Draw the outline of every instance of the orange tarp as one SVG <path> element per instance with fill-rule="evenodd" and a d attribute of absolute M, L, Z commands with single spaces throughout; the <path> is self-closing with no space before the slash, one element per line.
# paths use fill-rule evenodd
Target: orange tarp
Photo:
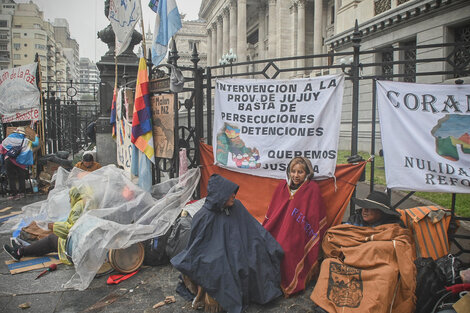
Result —
<path fill-rule="evenodd" d="M 201 197 L 207 196 L 207 185 L 210 176 L 215 173 L 219 174 L 240 186 L 237 197 L 247 209 L 260 223 L 263 222 L 272 194 L 281 180 L 277 179 L 261 177 L 231 171 L 214 165 L 212 146 L 202 143 L 200 144 L 201 160 L 201 176 L 200 185 Z M 315 181 L 319 184 L 327 212 L 327 217 L 328 227 L 340 224 L 357 182 L 367 162 L 366 161 L 355 164 L 345 164 L 337 165 L 335 173 L 336 180 L 333 178 Z"/>

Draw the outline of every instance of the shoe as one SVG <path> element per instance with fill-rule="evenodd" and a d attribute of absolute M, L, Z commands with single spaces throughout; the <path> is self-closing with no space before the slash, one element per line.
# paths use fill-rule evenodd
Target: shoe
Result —
<path fill-rule="evenodd" d="M 8 253 L 11 258 L 17 261 L 20 261 L 21 257 L 18 251 L 20 249 L 15 249 L 5 244 L 3 247 L 4 251 Z"/>
<path fill-rule="evenodd" d="M 11 237 L 10 240 L 10 244 L 12 247 L 12 248 L 16 250 L 22 247 L 22 244 L 18 242 L 16 238 L 15 237 Z"/>

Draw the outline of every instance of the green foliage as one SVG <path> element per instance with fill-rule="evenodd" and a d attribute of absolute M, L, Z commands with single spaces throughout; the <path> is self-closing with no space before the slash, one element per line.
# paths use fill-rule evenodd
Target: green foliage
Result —
<path fill-rule="evenodd" d="M 414 195 L 420 198 L 425 199 L 443 207 L 450 209 L 452 204 L 452 194 L 446 193 L 416 192 Z M 470 217 L 470 194 L 457 194 L 456 199 L 455 214 L 464 217 Z M 386 185 L 384 161 L 383 157 L 377 155 L 374 159 L 374 183 L 378 185 Z M 343 164 L 347 163 L 347 159 L 350 155 L 350 151 L 344 150 L 340 150 L 338 153 L 337 164 Z M 371 163 L 369 162 L 366 167 L 366 182 L 370 182 L 371 168 Z M 370 154 L 366 152 L 359 152 L 358 154 L 362 156 L 366 160 L 370 158 Z"/>

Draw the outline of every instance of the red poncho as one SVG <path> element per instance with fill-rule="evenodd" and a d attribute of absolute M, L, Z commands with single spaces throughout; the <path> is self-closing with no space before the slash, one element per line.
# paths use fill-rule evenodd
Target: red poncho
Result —
<path fill-rule="evenodd" d="M 313 181 L 307 181 L 291 196 L 286 181 L 279 184 L 274 193 L 266 215 L 263 225 L 279 243 L 282 247 L 285 253 L 284 259 L 281 264 L 281 272 L 282 278 L 281 287 L 286 297 L 305 289 L 306 285 L 310 279 L 315 268 L 322 240 L 327 224 L 325 209 L 318 185 Z"/>

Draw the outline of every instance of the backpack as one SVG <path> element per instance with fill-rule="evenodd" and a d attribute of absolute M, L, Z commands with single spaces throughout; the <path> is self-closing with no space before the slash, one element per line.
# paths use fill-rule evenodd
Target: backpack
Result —
<path fill-rule="evenodd" d="M 21 153 L 24 140 L 24 137 L 20 145 L 18 146 L 14 146 L 6 152 L 6 155 L 11 158 L 15 158 Z"/>

